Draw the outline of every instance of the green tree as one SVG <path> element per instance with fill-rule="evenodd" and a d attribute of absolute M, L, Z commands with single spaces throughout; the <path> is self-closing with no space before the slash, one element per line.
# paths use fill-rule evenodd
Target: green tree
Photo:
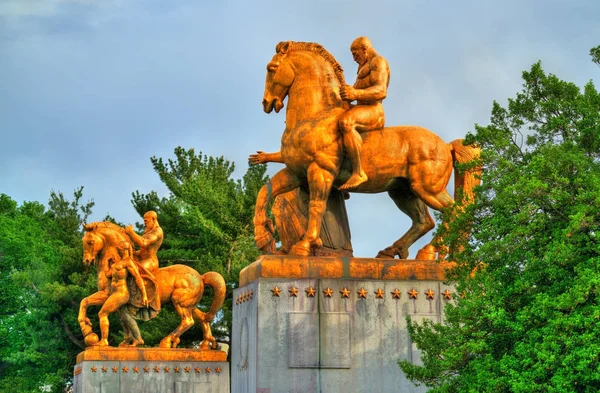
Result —
<path fill-rule="evenodd" d="M 596 46 L 590 50 L 590 56 L 592 57 L 592 61 L 599 66 L 600 66 L 600 46 Z"/>
<path fill-rule="evenodd" d="M 258 251 L 254 245 L 252 221 L 256 196 L 260 188 L 267 181 L 265 165 L 250 167 L 241 180 L 233 180 L 234 165 L 222 157 L 216 158 L 195 153 L 194 149 L 187 150 L 177 146 L 174 159 L 151 158 L 152 166 L 171 193 L 167 197 L 159 198 L 155 192 L 143 194 L 137 191 L 133 194 L 133 204 L 140 216 L 150 210 L 156 211 L 165 235 L 164 242 L 158 254 L 160 265 L 185 264 L 202 273 L 215 270 L 223 275 L 228 285 L 228 291 L 222 314 L 213 326 L 213 333 L 219 340 L 226 340 L 231 324 L 232 289 L 236 286 L 241 269 L 259 256 Z M 139 325 L 145 340 L 149 344 L 159 340 L 179 323 L 178 318 L 168 307 L 156 321 Z M 196 326 L 182 337 L 182 345 L 190 345 L 201 337 L 201 330 Z M 209 288 L 200 305 L 207 310 L 212 300 Z"/>
<path fill-rule="evenodd" d="M 504 107 L 494 102 L 490 125 L 477 127 L 467 140 L 482 145 L 483 180 L 475 201 L 441 233 L 447 246 L 459 251 L 452 256 L 457 265 L 448 277 L 456 286 L 457 297 L 445 307 L 445 323 L 409 323 L 410 336 L 422 352 L 422 367 L 403 360 L 399 365 L 412 381 L 431 387 L 433 392 L 593 392 L 600 391 L 600 193 L 600 95 L 591 81 L 582 89 L 544 71 L 539 62 L 523 73 L 524 88 Z M 463 228 L 470 228 L 470 239 L 461 236 Z"/>
<path fill-rule="evenodd" d="M 93 202 L 81 205 L 82 188 L 75 191 L 73 202 L 68 200 L 60 193 L 51 193 L 48 210 L 39 202 L 25 202 L 20 206 L 7 195 L 0 195 L 0 301 L 2 305 L 0 313 L 0 392 L 40 392 L 40 386 L 49 386 L 53 392 L 61 392 L 71 376 L 76 354 L 84 348 L 80 332 L 72 329 L 77 325 L 77 315 L 79 300 L 92 291 L 96 283 L 87 275 L 82 273 L 80 224 L 90 212 Z"/>

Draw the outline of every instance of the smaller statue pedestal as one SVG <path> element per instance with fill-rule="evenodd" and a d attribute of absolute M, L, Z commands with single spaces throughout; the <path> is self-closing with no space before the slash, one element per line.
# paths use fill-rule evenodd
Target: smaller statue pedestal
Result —
<path fill-rule="evenodd" d="M 341 257 L 314 257 L 264 256 L 240 272 L 240 287 L 234 291 L 232 339 L 232 393 L 319 392 L 323 393 L 354 392 L 424 392 L 427 388 L 414 386 L 405 376 L 397 364 L 398 360 L 409 360 L 420 364 L 419 353 L 408 334 L 406 316 L 418 321 L 429 319 L 438 322 L 443 319 L 443 305 L 455 290 L 443 283 L 445 271 L 451 264 L 420 260 L 401 260 Z"/>
<path fill-rule="evenodd" d="M 131 348 L 100 347 L 90 347 L 78 355 L 74 373 L 73 393 L 144 393 L 149 392 L 190 393 L 230 393 L 229 365 L 225 351 L 214 350 L 204 351 L 189 349 Z"/>

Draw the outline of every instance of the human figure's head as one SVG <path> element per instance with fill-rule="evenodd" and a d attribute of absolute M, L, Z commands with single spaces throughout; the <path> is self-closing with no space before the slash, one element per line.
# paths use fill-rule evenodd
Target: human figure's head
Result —
<path fill-rule="evenodd" d="M 370 41 L 367 37 L 362 36 L 355 39 L 352 43 L 350 47 L 354 60 L 360 65 L 364 64 L 372 57 L 375 52 Z"/>
<path fill-rule="evenodd" d="M 144 214 L 143 218 L 145 227 L 145 231 L 148 231 L 154 229 L 154 228 L 159 226 L 157 218 L 157 213 L 153 211 L 149 211 Z"/>
<path fill-rule="evenodd" d="M 132 245 L 128 242 L 124 241 L 117 246 L 117 250 L 120 258 L 123 259 L 127 259 L 132 256 L 133 250 Z"/>

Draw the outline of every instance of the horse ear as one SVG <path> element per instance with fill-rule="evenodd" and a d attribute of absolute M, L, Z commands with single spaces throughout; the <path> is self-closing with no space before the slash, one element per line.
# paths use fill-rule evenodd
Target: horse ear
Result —
<path fill-rule="evenodd" d="M 280 54 L 286 54 L 289 49 L 290 41 L 283 41 L 279 43 L 278 43 L 276 47 L 276 52 Z"/>

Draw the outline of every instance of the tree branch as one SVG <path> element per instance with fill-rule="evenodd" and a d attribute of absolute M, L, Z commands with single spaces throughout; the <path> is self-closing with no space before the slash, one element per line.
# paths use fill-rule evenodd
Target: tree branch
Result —
<path fill-rule="evenodd" d="M 61 314 L 59 314 L 63 327 L 69 339 L 76 345 L 83 350 L 85 350 L 85 346 L 82 341 L 77 339 L 77 338 L 70 329 L 68 325 Z"/>

